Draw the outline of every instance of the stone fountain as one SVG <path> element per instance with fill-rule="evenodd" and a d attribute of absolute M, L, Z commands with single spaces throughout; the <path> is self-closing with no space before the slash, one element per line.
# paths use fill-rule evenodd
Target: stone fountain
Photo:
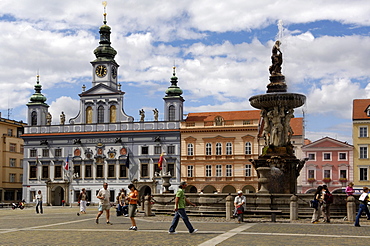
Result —
<path fill-rule="evenodd" d="M 261 155 L 256 159 L 251 159 L 252 164 L 257 172 L 259 188 L 258 193 L 272 193 L 295 194 L 297 189 L 297 178 L 305 162 L 296 158 L 293 152 L 293 146 L 290 141 L 293 134 L 293 131 L 290 125 L 290 121 L 294 116 L 294 109 L 303 105 L 306 99 L 305 95 L 294 93 L 288 93 L 285 81 L 285 77 L 281 72 L 281 67 L 283 62 L 282 53 L 280 49 L 281 42 L 277 40 L 272 49 L 272 57 L 271 55 L 272 64 L 269 68 L 270 76 L 270 82 L 267 86 L 267 94 L 253 96 L 249 99 L 251 106 L 261 110 L 261 116 L 263 119 L 263 129 L 261 134 L 264 139 L 264 147 Z"/>

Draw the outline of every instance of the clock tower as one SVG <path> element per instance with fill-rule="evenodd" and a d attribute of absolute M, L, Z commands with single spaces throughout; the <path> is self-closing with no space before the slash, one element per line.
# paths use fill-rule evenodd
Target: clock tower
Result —
<path fill-rule="evenodd" d="M 92 83 L 94 87 L 99 84 L 103 84 L 116 90 L 117 90 L 117 74 L 119 65 L 117 63 L 114 58 L 117 52 L 114 48 L 110 46 L 111 42 L 110 41 L 111 28 L 107 24 L 106 17 L 107 13 L 104 13 L 104 19 L 103 24 L 100 28 L 99 32 L 100 34 L 100 40 L 99 45 L 94 51 L 96 58 L 95 60 L 91 62 L 93 69 L 93 78 Z"/>

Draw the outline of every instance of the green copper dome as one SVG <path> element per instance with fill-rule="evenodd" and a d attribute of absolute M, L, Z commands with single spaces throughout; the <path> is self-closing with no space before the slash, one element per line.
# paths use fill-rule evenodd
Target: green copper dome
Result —
<path fill-rule="evenodd" d="M 39 75 L 37 75 L 37 82 L 35 86 L 34 87 L 35 92 L 30 98 L 30 102 L 26 105 L 33 104 L 45 104 L 45 102 L 47 99 L 41 92 L 42 88 L 41 90 L 42 87 L 39 83 Z"/>
<path fill-rule="evenodd" d="M 110 41 L 111 28 L 107 25 L 105 24 L 107 23 L 106 18 L 106 13 L 104 13 L 104 24 L 101 26 L 99 31 L 100 35 L 100 40 L 99 45 L 94 51 L 94 53 L 97 59 L 93 61 L 109 61 L 113 60 L 117 52 L 114 48 L 110 46 L 111 42 Z"/>
<path fill-rule="evenodd" d="M 182 89 L 181 88 L 177 86 L 178 79 L 175 74 L 175 68 L 177 67 L 173 67 L 173 77 L 171 77 L 171 86 L 169 87 L 168 88 L 165 93 L 166 93 L 166 97 L 180 97 L 183 93 Z"/>

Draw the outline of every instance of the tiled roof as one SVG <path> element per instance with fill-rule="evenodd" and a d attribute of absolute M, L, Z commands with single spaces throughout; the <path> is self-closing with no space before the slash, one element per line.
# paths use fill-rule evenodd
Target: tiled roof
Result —
<path fill-rule="evenodd" d="M 248 110 L 244 111 L 234 111 L 214 112 L 209 112 L 193 113 L 189 113 L 185 121 L 188 122 L 197 122 L 202 121 L 206 122 L 215 120 L 215 117 L 220 116 L 226 121 L 231 120 L 246 120 L 259 119 L 260 117 L 260 110 Z"/>
<path fill-rule="evenodd" d="M 366 109 L 369 107 L 370 103 L 370 99 L 356 99 L 354 100 L 353 101 L 353 120 L 360 119 L 370 119 L 370 118 L 366 113 Z"/>
<path fill-rule="evenodd" d="M 299 118 L 292 118 L 290 122 L 291 127 L 294 133 L 293 135 L 303 135 L 303 118 L 301 117 L 297 117 Z"/>

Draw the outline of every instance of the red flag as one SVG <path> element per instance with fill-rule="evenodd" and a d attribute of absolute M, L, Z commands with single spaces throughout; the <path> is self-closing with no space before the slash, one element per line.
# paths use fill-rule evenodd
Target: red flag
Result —
<path fill-rule="evenodd" d="M 163 152 L 160 156 L 158 163 L 158 166 L 161 171 L 162 169 L 162 163 L 164 158 L 163 157 Z"/>
<path fill-rule="evenodd" d="M 65 170 L 69 170 L 69 156 L 67 156 L 66 162 L 64 168 Z"/>

